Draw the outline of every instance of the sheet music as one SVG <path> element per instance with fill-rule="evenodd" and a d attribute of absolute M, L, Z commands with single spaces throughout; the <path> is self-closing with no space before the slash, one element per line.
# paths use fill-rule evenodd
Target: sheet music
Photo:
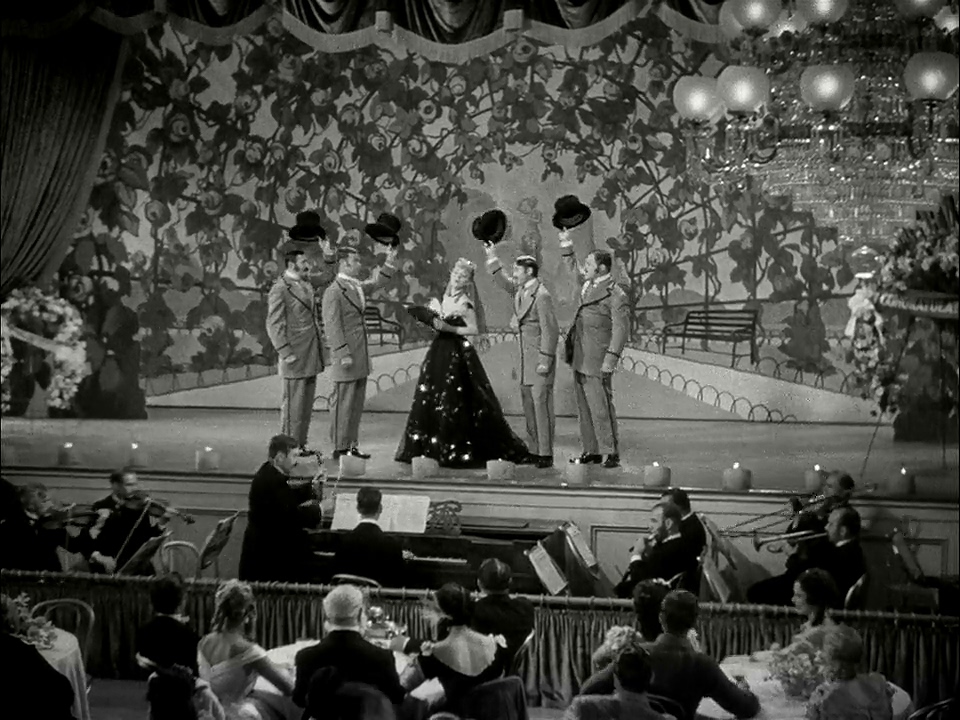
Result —
<path fill-rule="evenodd" d="M 542 544 L 538 542 L 536 546 L 525 552 L 538 577 L 550 595 L 558 595 L 566 588 L 568 584 L 559 569 Z"/>
<path fill-rule="evenodd" d="M 429 507 L 429 495 L 382 495 L 382 512 L 378 522 L 384 532 L 395 532 L 421 534 L 425 532 Z M 360 518 L 356 508 L 356 493 L 337 493 L 331 530 L 352 530 L 358 523 Z"/>
<path fill-rule="evenodd" d="M 579 555 L 587 567 L 593 569 L 599 564 L 581 531 L 577 525 L 573 523 L 566 523 L 564 527 L 565 533 L 573 548 Z"/>

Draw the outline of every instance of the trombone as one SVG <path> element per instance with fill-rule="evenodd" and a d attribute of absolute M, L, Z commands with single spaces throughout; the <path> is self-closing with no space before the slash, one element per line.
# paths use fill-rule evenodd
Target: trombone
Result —
<path fill-rule="evenodd" d="M 817 494 L 809 498 L 805 503 L 796 498 L 791 499 L 792 508 L 783 508 L 773 511 L 749 517 L 723 529 L 724 534 L 732 532 L 752 523 L 769 518 L 776 518 L 754 529 L 754 532 L 762 531 L 796 515 L 801 512 L 808 510 L 814 506 L 823 503 L 826 499 L 826 494 Z M 795 499 L 797 504 L 792 505 Z"/>
<path fill-rule="evenodd" d="M 802 542 L 827 538 L 829 534 L 825 532 L 805 531 L 787 533 L 760 539 L 756 530 L 753 536 L 753 545 L 755 550 L 758 551 L 763 547 L 771 543 Z M 782 549 L 778 550 L 771 549 L 770 552 L 781 552 Z"/>

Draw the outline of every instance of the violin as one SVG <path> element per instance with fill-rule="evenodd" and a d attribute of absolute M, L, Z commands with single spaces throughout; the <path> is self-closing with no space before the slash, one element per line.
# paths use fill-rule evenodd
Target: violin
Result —
<path fill-rule="evenodd" d="M 189 524 L 195 523 L 195 518 L 191 515 L 184 513 L 171 505 L 169 501 L 153 497 L 142 491 L 136 491 L 119 502 L 117 509 L 126 509 L 144 513 L 148 516 L 154 518 L 177 517 Z"/>
<path fill-rule="evenodd" d="M 72 527 L 86 528 L 92 525 L 98 517 L 98 513 L 94 511 L 75 511 L 76 504 L 47 508 L 38 520 L 40 527 L 46 530 L 57 530 Z"/>

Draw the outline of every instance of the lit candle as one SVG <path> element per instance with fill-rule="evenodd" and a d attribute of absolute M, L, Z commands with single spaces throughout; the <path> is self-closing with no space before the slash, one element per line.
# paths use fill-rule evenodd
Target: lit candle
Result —
<path fill-rule="evenodd" d="M 916 491 L 916 483 L 914 474 L 902 466 L 900 472 L 894 475 L 888 485 L 887 490 L 889 494 L 896 495 L 913 495 Z"/>
<path fill-rule="evenodd" d="M 366 460 L 351 454 L 342 454 L 339 459 L 339 468 L 340 476 L 352 478 L 361 477 L 366 473 Z"/>
<path fill-rule="evenodd" d="M 585 463 L 573 462 L 575 463 L 568 463 L 566 467 L 566 476 L 569 483 L 573 485 L 589 485 L 589 476 L 588 471 L 589 465 Z"/>
<path fill-rule="evenodd" d="M 438 474 L 439 470 L 439 463 L 434 459 L 424 456 L 417 456 L 412 459 L 412 473 L 414 478 L 420 479 L 432 477 Z"/>
<path fill-rule="evenodd" d="M 78 461 L 74 447 L 73 442 L 65 442 L 59 450 L 58 455 L 58 464 L 62 466 L 68 466 L 77 465 Z"/>
<path fill-rule="evenodd" d="M 670 485 L 671 477 L 671 471 L 669 467 L 663 466 L 655 460 L 651 465 L 644 466 L 643 479 L 643 485 L 647 487 L 666 487 Z"/>
<path fill-rule="evenodd" d="M 211 447 L 207 446 L 202 450 L 197 450 L 195 458 L 196 470 L 200 472 L 205 472 L 218 471 L 220 468 L 220 454 Z"/>
<path fill-rule="evenodd" d="M 488 479 L 496 481 L 508 481 L 514 479 L 515 469 L 515 464 L 509 461 L 505 461 L 501 459 L 488 461 L 486 466 Z"/>
<path fill-rule="evenodd" d="M 130 448 L 130 456 L 127 464 L 132 467 L 139 468 L 146 468 L 149 464 L 149 457 L 145 450 L 140 447 L 138 442 L 132 442 Z"/>
<path fill-rule="evenodd" d="M 723 475 L 723 489 L 728 490 L 749 490 L 751 486 L 752 474 L 750 470 L 741 467 L 739 462 L 735 462 L 731 468 L 724 470 Z"/>
<path fill-rule="evenodd" d="M 812 470 L 805 471 L 804 476 L 804 485 L 807 492 L 812 494 L 819 493 L 822 488 L 824 480 L 826 475 L 819 464 L 815 464 Z"/>

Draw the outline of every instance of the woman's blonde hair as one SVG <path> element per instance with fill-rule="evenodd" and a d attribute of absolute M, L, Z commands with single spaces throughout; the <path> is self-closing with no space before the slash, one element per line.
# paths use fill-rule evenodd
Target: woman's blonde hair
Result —
<path fill-rule="evenodd" d="M 857 631 L 847 625 L 838 625 L 829 629 L 824 638 L 823 653 L 826 660 L 833 670 L 838 679 L 851 679 L 857 675 L 857 671 L 863 656 L 863 640 Z"/>
<path fill-rule="evenodd" d="M 252 591 L 248 584 L 232 578 L 220 584 L 215 595 L 215 610 L 213 624 L 219 631 L 228 626 L 239 625 L 250 615 L 254 607 L 254 599 Z"/>

